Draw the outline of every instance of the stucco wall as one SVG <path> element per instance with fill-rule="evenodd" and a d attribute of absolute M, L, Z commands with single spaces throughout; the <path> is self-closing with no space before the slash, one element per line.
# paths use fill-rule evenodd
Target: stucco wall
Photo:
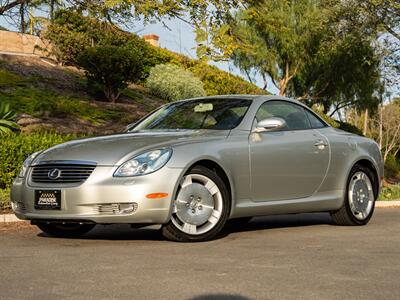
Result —
<path fill-rule="evenodd" d="M 42 51 L 35 47 L 36 45 L 42 48 L 46 48 L 47 46 L 39 37 L 27 34 L 23 34 L 15 32 L 8 31 L 4 31 L 0 30 L 0 52 L 6 52 L 28 54 L 33 54 L 41 56 L 46 56 L 46 53 Z"/>

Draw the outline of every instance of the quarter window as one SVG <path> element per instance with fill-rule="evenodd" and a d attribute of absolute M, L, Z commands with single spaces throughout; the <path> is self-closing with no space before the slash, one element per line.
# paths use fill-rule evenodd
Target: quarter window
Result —
<path fill-rule="evenodd" d="M 317 118 L 314 114 L 307 110 L 305 110 L 307 116 L 310 122 L 312 128 L 316 128 L 314 129 L 326 127 L 326 123 L 325 125 L 318 117 Z"/>
<path fill-rule="evenodd" d="M 283 101 L 278 101 L 274 100 L 272 101 L 268 101 L 261 105 L 257 112 L 256 117 L 257 121 L 273 117 L 278 117 L 284 119 L 287 125 L 286 130 L 302 130 L 311 128 L 310 123 L 305 113 L 304 108 L 295 104 Z"/>

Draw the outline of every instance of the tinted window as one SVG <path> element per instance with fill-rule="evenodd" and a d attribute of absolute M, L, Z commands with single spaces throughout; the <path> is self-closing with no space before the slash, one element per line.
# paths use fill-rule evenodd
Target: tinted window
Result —
<path fill-rule="evenodd" d="M 256 117 L 257 121 L 272 117 L 278 117 L 284 119 L 286 122 L 288 130 L 293 130 L 310 129 L 310 124 L 305 114 L 304 109 L 300 106 L 288 102 L 282 101 L 268 101 L 261 105 L 261 106 L 257 112 Z"/>
<path fill-rule="evenodd" d="M 312 128 L 322 128 L 327 126 L 319 119 L 319 118 L 309 111 L 307 110 L 305 110 L 307 116 L 310 122 Z"/>
<path fill-rule="evenodd" d="M 191 100 L 172 103 L 161 108 L 146 118 L 131 130 L 134 131 L 143 130 L 174 129 L 205 129 L 228 130 L 232 129 L 239 125 L 251 103 L 251 100 L 235 99 L 203 99 L 199 100 Z"/>

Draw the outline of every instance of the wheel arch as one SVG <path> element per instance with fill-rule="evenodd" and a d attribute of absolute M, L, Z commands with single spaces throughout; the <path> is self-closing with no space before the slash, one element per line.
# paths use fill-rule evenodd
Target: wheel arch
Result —
<path fill-rule="evenodd" d="M 374 175 L 373 182 L 374 191 L 377 198 L 380 190 L 380 179 L 377 168 L 376 167 L 372 161 L 366 158 L 361 158 L 354 162 L 351 168 L 347 177 L 347 181 L 349 176 L 352 168 L 357 165 L 362 166 L 369 169 L 373 174 Z"/>

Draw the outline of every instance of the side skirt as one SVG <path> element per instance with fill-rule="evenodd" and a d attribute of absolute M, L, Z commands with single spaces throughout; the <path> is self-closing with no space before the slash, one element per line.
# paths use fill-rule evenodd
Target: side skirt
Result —
<path fill-rule="evenodd" d="M 251 216 L 259 216 L 281 214 L 283 214 L 313 212 L 337 210 L 342 206 L 344 191 L 342 190 L 333 190 L 335 191 L 317 193 L 309 197 L 289 200 L 282 200 L 259 202 L 254 202 L 248 199 L 238 200 L 231 213 L 230 218 L 246 217 Z"/>

